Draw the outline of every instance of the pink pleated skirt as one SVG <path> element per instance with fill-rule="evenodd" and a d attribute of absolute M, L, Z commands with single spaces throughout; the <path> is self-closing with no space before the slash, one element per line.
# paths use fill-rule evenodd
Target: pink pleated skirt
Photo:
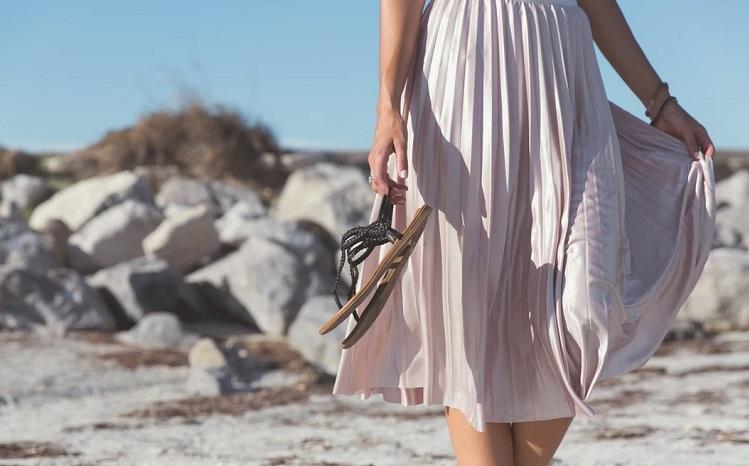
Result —
<path fill-rule="evenodd" d="M 596 383 L 642 366 L 654 353 L 703 270 L 712 241 L 715 223 L 714 177 L 711 158 L 692 159 L 682 142 L 609 102 L 605 93 L 587 15 L 573 0 L 431 0 L 423 10 L 417 48 L 402 100 L 402 112 L 407 119 L 409 176 L 406 203 L 395 207 L 392 225 L 402 232 L 417 209 L 425 203 L 433 207 L 428 223 L 380 317 L 359 342 L 342 353 L 332 394 L 369 396 L 378 394 L 391 403 L 442 405 L 460 410 L 477 430 L 484 431 L 488 422 L 527 421 L 597 413 L 588 399 Z M 377 247 L 361 265 L 357 290 L 368 280 L 391 243 Z M 376 219 L 382 196 L 374 193 L 370 222 Z M 395 156 L 388 164 L 390 176 L 396 178 Z M 356 324 L 352 315 L 347 322 L 348 332 Z"/>

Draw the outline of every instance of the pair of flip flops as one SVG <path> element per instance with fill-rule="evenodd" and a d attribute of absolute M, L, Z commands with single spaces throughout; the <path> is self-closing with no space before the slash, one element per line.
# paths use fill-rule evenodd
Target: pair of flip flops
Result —
<path fill-rule="evenodd" d="M 342 252 L 338 274 L 332 288 L 332 292 L 339 307 L 338 311 L 319 328 L 320 335 L 326 334 L 346 320 L 352 313 L 356 322 L 354 327 L 341 343 L 342 348 L 348 348 L 357 342 L 371 326 L 382 310 L 400 275 L 411 253 L 422 234 L 432 208 L 425 204 L 420 207 L 402 233 L 391 226 L 393 205 L 387 195 L 383 195 L 377 220 L 365 226 L 357 226 L 344 233 L 341 243 Z M 364 286 L 355 294 L 358 273 L 357 266 L 378 246 L 389 242 L 393 244 L 392 245 Z M 348 301 L 343 305 L 338 297 L 337 287 L 347 254 L 350 266 L 352 281 L 348 294 Z M 374 290 L 374 294 L 364 310 L 359 315 L 356 309 Z"/>

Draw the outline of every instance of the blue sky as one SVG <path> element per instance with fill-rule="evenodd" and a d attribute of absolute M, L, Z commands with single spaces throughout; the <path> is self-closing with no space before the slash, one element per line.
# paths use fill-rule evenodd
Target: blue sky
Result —
<path fill-rule="evenodd" d="M 141 114 L 175 104 L 186 89 L 199 94 L 209 103 L 222 103 L 240 110 L 250 122 L 261 121 L 269 125 L 283 145 L 308 148 L 365 149 L 371 144 L 377 88 L 379 0 L 333 0 L 157 1 L 153 0 L 103 1 L 39 1 L 1 0 L 4 21 L 0 33 L 0 145 L 31 150 L 67 150 L 93 143 L 108 130 L 131 125 Z M 749 107 L 749 3 L 745 0 L 622 0 L 618 1 L 645 52 L 680 103 L 709 129 L 718 149 L 749 148 L 746 111 Z M 642 106 L 599 53 L 598 57 L 609 98 L 642 118 Z"/>

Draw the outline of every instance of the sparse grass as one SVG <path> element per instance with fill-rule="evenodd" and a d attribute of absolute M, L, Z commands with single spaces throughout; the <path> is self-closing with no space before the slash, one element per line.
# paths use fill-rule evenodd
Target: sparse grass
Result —
<path fill-rule="evenodd" d="M 49 442 L 25 441 L 17 442 L 0 443 L 0 459 L 24 459 L 29 458 L 52 457 L 76 456 L 80 453 L 68 451 L 64 448 Z"/>

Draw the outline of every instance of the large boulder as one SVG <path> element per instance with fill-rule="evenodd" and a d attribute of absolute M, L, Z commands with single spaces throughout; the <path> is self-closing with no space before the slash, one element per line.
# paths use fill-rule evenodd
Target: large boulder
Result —
<path fill-rule="evenodd" d="M 26 210 L 34 207 L 42 201 L 52 194 L 52 189 L 46 180 L 41 177 L 24 174 L 18 174 L 0 183 L 0 196 L 2 204 L 5 209 L 10 209 L 10 204 L 14 204 L 21 210 Z"/>
<path fill-rule="evenodd" d="M 149 185 L 144 179 L 129 171 L 122 171 L 114 174 L 86 179 L 73 184 L 62 189 L 34 209 L 29 221 L 31 227 L 38 230 L 43 230 L 46 224 L 53 219 L 58 219 L 62 221 L 74 232 L 78 230 L 87 222 L 105 210 L 127 199 L 136 199 L 146 203 L 153 204 L 153 194 Z"/>
<path fill-rule="evenodd" d="M 157 205 L 163 208 L 170 204 L 177 204 L 187 206 L 193 206 L 201 204 L 207 204 L 214 209 L 213 198 L 209 185 L 206 181 L 193 177 L 181 175 L 177 175 L 169 178 L 163 183 L 158 192 L 155 199 Z"/>
<path fill-rule="evenodd" d="M 156 203 L 168 212 L 179 212 L 181 208 L 203 204 L 208 204 L 215 218 L 221 216 L 237 203 L 241 201 L 252 205 L 254 209 L 264 214 L 266 209 L 259 195 L 253 190 L 228 184 L 217 180 L 204 180 L 194 177 L 182 175 L 177 175 L 169 178 L 163 183 L 156 197 Z"/>
<path fill-rule="evenodd" d="M 267 208 L 259 195 L 256 191 L 217 180 L 209 181 L 215 204 L 219 207 L 220 212 L 224 214 L 236 204 L 240 202 L 251 205 L 254 211 L 267 215 Z"/>
<path fill-rule="evenodd" d="M 321 163 L 295 171 L 288 179 L 274 209 L 274 214 L 278 219 L 294 220 L 305 219 L 319 223 L 338 239 L 350 228 L 368 223 L 375 196 L 362 171 L 357 168 L 327 163 Z"/>
<path fill-rule="evenodd" d="M 273 221 L 268 222 L 245 241 L 238 250 L 213 263 L 186 276 L 185 280 L 193 286 L 210 284 L 215 289 L 226 296 L 224 303 L 235 315 L 241 311 L 251 318 L 243 320 L 254 323 L 263 332 L 273 335 L 285 335 L 299 308 L 310 296 L 329 292 L 333 279 L 334 267 L 330 245 L 319 237 L 326 232 L 315 231 L 307 222 Z M 235 304 L 241 305 L 239 311 Z"/>
<path fill-rule="evenodd" d="M 0 326 L 15 329 L 45 329 L 61 335 L 68 330 L 114 330 L 116 326 L 115 319 L 97 293 L 87 285 L 83 279 L 75 270 L 63 268 L 54 268 L 45 272 L 33 271 L 3 264 L 0 268 Z"/>
<path fill-rule="evenodd" d="M 142 240 L 158 227 L 164 217 L 160 211 L 154 206 L 134 199 L 129 199 L 108 209 L 88 222 L 77 232 L 69 238 L 68 254 L 70 265 L 80 271 L 87 273 L 144 255 Z"/>
<path fill-rule="evenodd" d="M 198 340 L 189 351 L 188 357 L 190 372 L 186 384 L 186 389 L 189 393 L 210 396 L 245 391 L 253 389 L 253 382 L 267 370 L 267 364 L 260 360 L 255 358 L 244 348 L 225 347 L 218 344 L 211 338 L 206 337 Z"/>
<path fill-rule="evenodd" d="M 135 322 L 140 320 L 150 313 L 161 311 L 176 312 L 179 304 L 179 289 L 181 282 L 179 275 L 172 269 L 167 261 L 158 258 L 138 257 L 101 270 L 85 279 L 90 286 L 101 290 L 113 299 L 118 307 L 123 311 L 129 321 Z"/>
<path fill-rule="evenodd" d="M 184 277 L 185 286 L 196 299 L 197 304 L 192 307 L 211 311 L 213 317 L 224 316 L 231 320 L 235 319 L 247 324 L 250 328 L 259 330 L 252 316 L 231 291 L 228 278 L 237 271 L 242 269 L 241 258 L 238 254 L 234 253 L 225 256 L 220 259 L 194 271 Z"/>
<path fill-rule="evenodd" d="M 716 184 L 716 198 L 717 204 L 715 245 L 720 246 L 736 247 L 745 249 L 749 249 L 749 170 L 742 169 Z"/>
<path fill-rule="evenodd" d="M 60 264 L 55 258 L 47 246 L 43 236 L 30 228 L 21 220 L 8 219 L 0 218 L 0 264 L 12 265 L 21 268 L 42 272 Z"/>
<path fill-rule="evenodd" d="M 218 233 L 213 224 L 213 215 L 209 206 L 205 204 L 200 204 L 168 217 L 151 233 L 142 241 L 143 249 L 147 256 L 164 258 L 178 271 L 183 274 L 189 271 L 203 259 L 211 257 L 220 250 L 221 244 Z"/>
<path fill-rule="evenodd" d="M 722 247 L 711 250 L 703 272 L 695 288 L 676 317 L 681 320 L 689 320 L 701 322 L 708 327 L 720 329 L 732 328 L 749 329 L 749 251 L 732 248 Z"/>
<path fill-rule="evenodd" d="M 735 172 L 730 176 L 716 183 L 716 201 L 718 208 L 724 205 L 734 205 L 738 203 L 746 203 L 749 199 L 749 169 L 744 168 Z"/>
<path fill-rule="evenodd" d="M 175 314 L 168 312 L 154 312 L 149 314 L 137 322 L 133 327 L 128 330 L 117 333 L 115 337 L 117 340 L 128 344 L 145 348 L 152 348 L 159 349 L 183 347 L 197 341 L 199 337 L 183 331 L 182 323 Z"/>
<path fill-rule="evenodd" d="M 259 202 L 251 202 L 243 200 L 236 203 L 221 217 L 213 223 L 216 228 L 222 243 L 234 246 L 238 246 L 245 240 L 262 224 L 276 222 L 276 220 L 267 216 L 265 207 Z"/>
<path fill-rule="evenodd" d="M 333 297 L 329 295 L 317 295 L 312 297 L 303 305 L 298 315 L 289 328 L 288 339 L 291 346 L 301 353 L 306 360 L 330 375 L 336 375 L 342 349 L 340 343 L 346 336 L 346 323 L 340 325 L 325 335 L 319 335 L 319 329 L 338 309 Z"/>
<path fill-rule="evenodd" d="M 308 281 L 307 270 L 297 256 L 279 243 L 262 238 L 250 238 L 236 253 L 239 257 L 239 263 L 241 267 L 228 277 L 229 286 L 232 292 L 248 311 L 260 329 L 265 333 L 273 335 L 286 335 L 288 326 L 305 300 L 305 289 Z"/>
<path fill-rule="evenodd" d="M 749 199 L 745 199 L 743 203 L 739 202 L 729 205 L 725 205 L 716 211 L 716 230 L 714 242 L 716 246 L 732 247 L 745 249 L 749 248 Z"/>

